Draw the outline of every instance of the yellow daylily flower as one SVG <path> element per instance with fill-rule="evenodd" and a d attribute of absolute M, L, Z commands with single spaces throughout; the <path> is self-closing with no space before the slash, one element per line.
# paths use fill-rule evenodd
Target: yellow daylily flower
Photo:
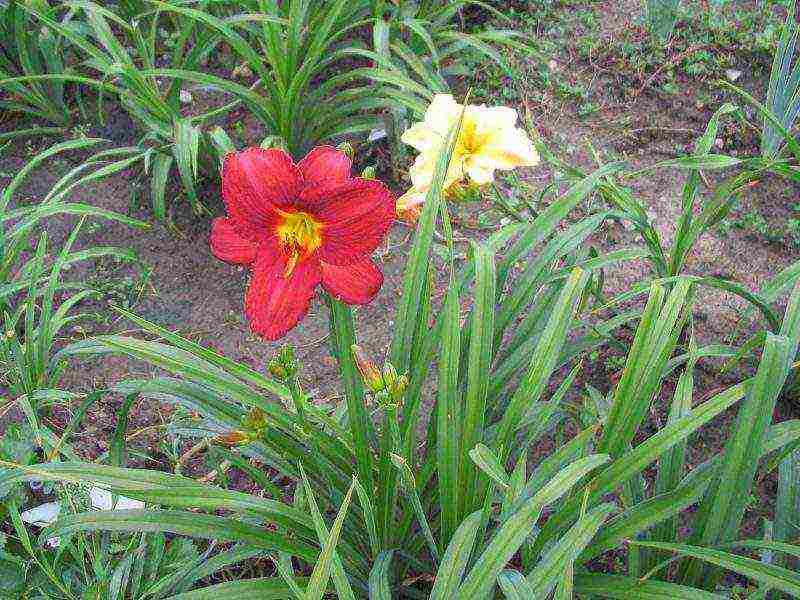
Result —
<path fill-rule="evenodd" d="M 413 187 L 397 201 L 398 214 L 404 215 L 423 202 L 433 180 L 438 158 L 443 149 L 448 133 L 464 112 L 463 120 L 444 182 L 445 190 L 466 177 L 478 186 L 493 182 L 495 170 L 509 170 L 522 166 L 533 166 L 539 163 L 539 156 L 533 144 L 524 130 L 516 126 L 518 116 L 516 110 L 504 106 L 467 105 L 465 109 L 448 94 L 437 94 L 428 108 L 422 122 L 412 125 L 402 136 L 402 141 L 420 152 L 409 172 Z"/>

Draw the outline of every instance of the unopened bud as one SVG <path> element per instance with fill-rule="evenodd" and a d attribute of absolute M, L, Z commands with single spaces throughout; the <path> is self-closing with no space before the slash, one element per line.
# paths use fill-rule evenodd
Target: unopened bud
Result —
<path fill-rule="evenodd" d="M 293 424 L 293 429 L 298 437 L 302 439 L 307 439 L 310 437 L 310 433 L 306 429 L 305 427 L 300 424 L 297 423 Z"/>
<path fill-rule="evenodd" d="M 257 439 L 261 437 L 265 434 L 268 427 L 268 419 L 266 413 L 262 410 L 258 408 L 253 408 L 242 420 L 242 425 L 246 435 L 253 439 Z"/>
<path fill-rule="evenodd" d="M 379 392 L 385 389 L 386 385 L 383 377 L 378 367 L 366 354 L 359 346 L 353 345 L 351 348 L 356 364 L 365 386 L 373 392 Z"/>
<path fill-rule="evenodd" d="M 422 210 L 422 205 L 414 205 L 414 206 L 398 211 L 398 217 L 409 226 L 414 227 L 416 224 L 421 214 Z"/>
<path fill-rule="evenodd" d="M 249 437 L 246 432 L 238 430 L 234 430 L 227 433 L 218 435 L 214 439 L 215 443 L 226 446 L 234 446 L 250 442 Z"/>
<path fill-rule="evenodd" d="M 290 345 L 286 345 L 279 351 L 277 355 L 270 360 L 268 364 L 268 371 L 274 378 L 281 381 L 285 381 L 295 376 L 298 369 L 293 347 Z"/>
<path fill-rule="evenodd" d="M 248 79 L 252 77 L 253 73 L 249 66 L 246 63 L 242 63 L 234 68 L 231 74 L 234 79 Z"/>
<path fill-rule="evenodd" d="M 286 142 L 283 137 L 279 136 L 271 135 L 266 137 L 265 137 L 261 144 L 261 148 L 268 149 L 278 149 L 286 151 L 287 147 Z"/>
<path fill-rule="evenodd" d="M 406 373 L 395 379 L 391 385 L 387 384 L 387 392 L 392 402 L 397 405 L 402 405 L 404 395 L 409 383 L 409 379 Z"/>
<path fill-rule="evenodd" d="M 284 365 L 277 359 L 271 359 L 268 364 L 268 370 L 270 374 L 276 379 L 282 381 L 288 379 L 288 372 Z"/>
<path fill-rule="evenodd" d="M 388 362 L 386 362 L 383 369 L 383 379 L 386 385 L 386 387 L 391 389 L 397 381 L 398 376 L 396 370 L 392 364 Z"/>
<path fill-rule="evenodd" d="M 409 378 L 407 374 L 402 374 L 397 380 L 394 387 L 393 391 L 400 395 L 404 393 L 407 388 L 409 384 Z"/>
<path fill-rule="evenodd" d="M 344 153 L 352 160 L 353 160 L 355 156 L 355 152 L 354 148 L 350 142 L 345 141 L 337 146 L 337 149 Z"/>
<path fill-rule="evenodd" d="M 376 179 L 377 171 L 374 165 L 367 166 L 362 172 L 361 178 L 371 180 Z"/>
<path fill-rule="evenodd" d="M 449 201 L 466 203 L 476 201 L 480 199 L 480 186 L 471 181 L 458 181 L 453 184 L 447 189 L 446 196 Z"/>

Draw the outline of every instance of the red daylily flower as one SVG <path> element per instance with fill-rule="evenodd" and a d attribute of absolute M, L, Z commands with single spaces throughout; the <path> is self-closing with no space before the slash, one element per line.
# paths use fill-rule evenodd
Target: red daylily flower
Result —
<path fill-rule="evenodd" d="M 250 266 L 252 274 L 245 300 L 245 311 L 253 331 L 269 340 L 280 339 L 304 317 L 320 283 L 334 297 L 349 304 L 365 304 L 373 299 L 383 283 L 383 274 L 369 256 L 384 238 L 395 216 L 395 199 L 382 182 L 351 177 L 351 161 L 346 154 L 330 146 L 322 146 L 314 149 L 296 165 L 283 150 L 252 148 L 226 156 L 222 172 L 222 190 L 228 216 L 214 220 L 210 240 L 212 252 L 221 260 Z"/>

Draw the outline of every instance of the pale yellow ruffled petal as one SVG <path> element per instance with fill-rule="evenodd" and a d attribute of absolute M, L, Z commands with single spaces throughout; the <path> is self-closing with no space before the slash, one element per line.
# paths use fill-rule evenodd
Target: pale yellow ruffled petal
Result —
<path fill-rule="evenodd" d="M 437 94 L 426 111 L 423 122 L 414 124 L 405 131 L 401 137 L 401 141 L 421 152 L 438 151 L 444 142 L 448 133 L 459 117 L 462 109 L 461 105 L 457 104 L 451 94 Z"/>
<path fill-rule="evenodd" d="M 475 155 L 493 164 L 495 169 L 508 170 L 523 166 L 536 166 L 539 162 L 539 156 L 532 142 L 522 129 L 514 129 L 498 132 L 488 137 L 486 142 Z"/>
<path fill-rule="evenodd" d="M 494 172 L 497 167 L 496 162 L 489 157 L 481 155 L 476 155 L 471 157 L 466 161 L 465 168 L 466 173 L 471 181 L 480 186 L 490 183 L 494 181 Z"/>
<path fill-rule="evenodd" d="M 431 128 L 425 123 L 416 123 L 407 129 L 400 138 L 402 142 L 414 148 L 420 152 L 427 152 L 434 148 L 441 146 L 442 142 L 442 136 Z"/>
<path fill-rule="evenodd" d="M 499 106 L 493 107 L 470 105 L 464 108 L 450 94 L 437 94 L 426 112 L 423 122 L 415 124 L 404 133 L 402 140 L 420 152 L 409 172 L 413 187 L 398 200 L 398 211 L 417 212 L 433 182 L 438 161 L 448 133 L 463 114 L 462 128 L 455 145 L 443 186 L 445 192 L 454 186 L 465 184 L 467 178 L 479 187 L 494 181 L 496 170 L 509 170 L 522 166 L 534 166 L 540 161 L 535 147 L 525 131 L 517 127 L 518 115 L 514 108 Z"/>
<path fill-rule="evenodd" d="M 439 152 L 430 151 L 419 155 L 410 169 L 409 174 L 414 188 L 427 192 L 433 182 L 439 158 Z M 454 152 L 450 162 L 443 187 L 446 189 L 455 182 L 464 177 L 464 157 L 456 152 Z"/>
<path fill-rule="evenodd" d="M 448 94 L 436 94 L 433 99 L 427 110 L 423 121 L 431 128 L 441 135 L 446 137 L 446 135 L 460 116 L 463 107 L 455 101 L 452 95 Z"/>
<path fill-rule="evenodd" d="M 484 106 L 478 106 L 476 112 L 476 121 L 480 134 L 511 130 L 516 127 L 518 115 L 516 110 L 512 108 L 503 106 L 488 107 Z"/>
<path fill-rule="evenodd" d="M 417 156 L 413 164 L 409 170 L 409 173 L 413 186 L 418 189 L 427 189 L 431 184 L 435 171 L 437 153 L 431 152 L 426 152 Z"/>

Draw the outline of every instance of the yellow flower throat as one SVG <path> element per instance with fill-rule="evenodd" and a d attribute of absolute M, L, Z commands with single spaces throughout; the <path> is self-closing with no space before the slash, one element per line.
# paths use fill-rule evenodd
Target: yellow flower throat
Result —
<path fill-rule="evenodd" d="M 479 135 L 477 131 L 477 124 L 474 119 L 470 119 L 465 117 L 462 123 L 461 129 L 454 153 L 458 156 L 463 156 L 465 157 L 479 153 L 486 141 L 486 135 Z"/>
<path fill-rule="evenodd" d="M 306 212 L 285 212 L 283 222 L 277 227 L 277 233 L 282 247 L 288 258 L 284 275 L 285 279 L 290 276 L 300 259 L 308 256 L 322 245 L 322 238 L 321 233 L 322 225 Z"/>

